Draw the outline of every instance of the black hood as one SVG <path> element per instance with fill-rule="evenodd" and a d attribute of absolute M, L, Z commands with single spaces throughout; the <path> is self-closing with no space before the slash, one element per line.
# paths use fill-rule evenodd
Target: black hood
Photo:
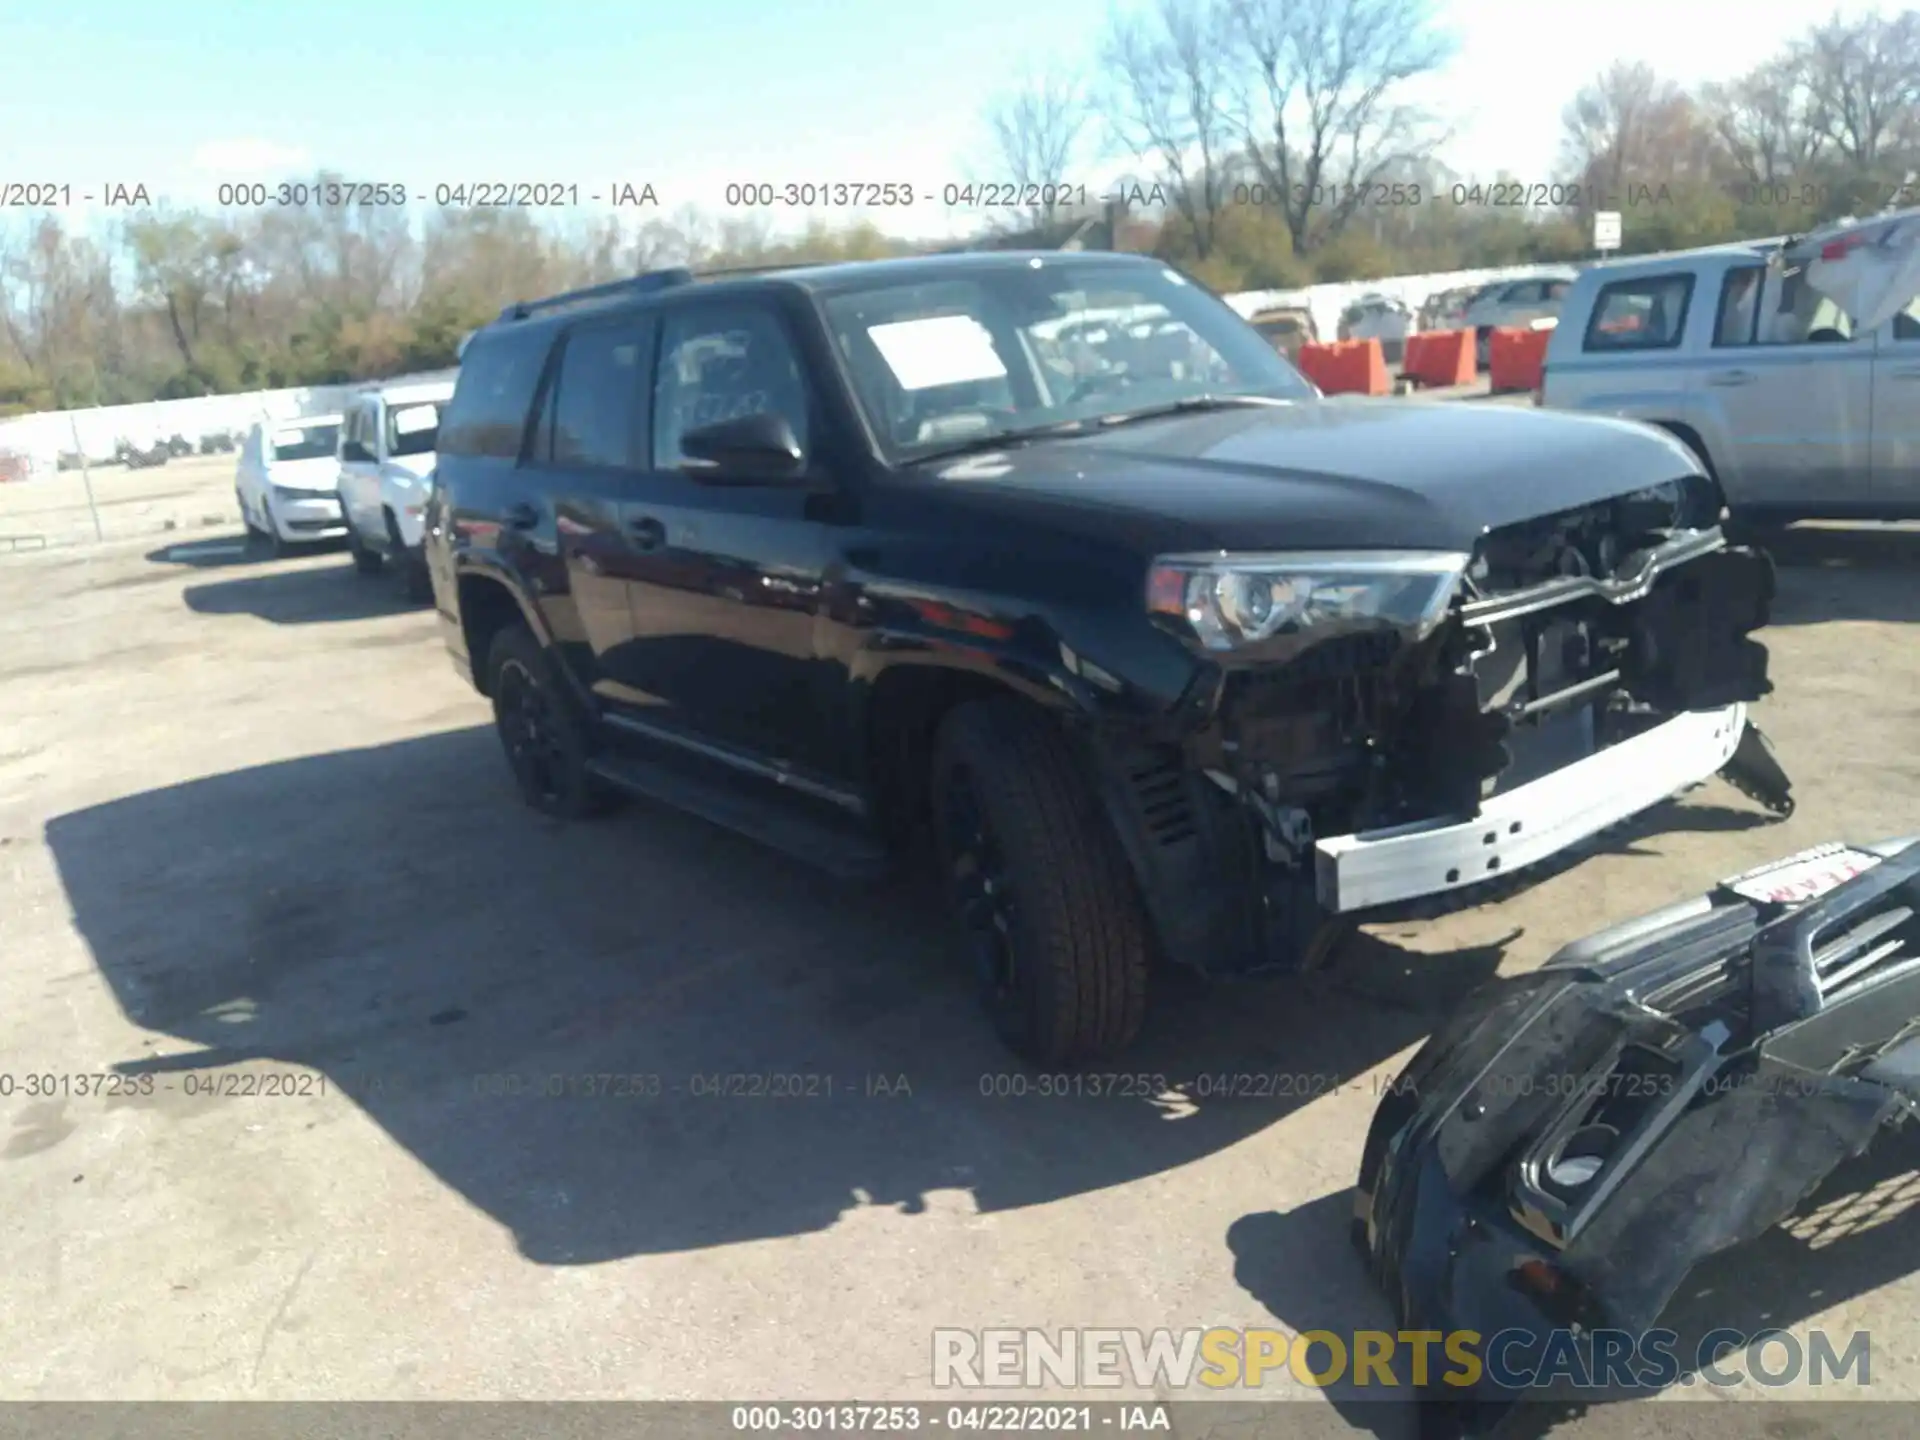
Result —
<path fill-rule="evenodd" d="M 1699 474 L 1699 465 L 1679 441 L 1640 423 L 1506 406 L 1398 400 L 1305 400 L 1284 405 L 1238 408 L 1139 421 L 1083 436 L 1066 436 L 926 465 L 924 471 L 966 490 L 999 492 L 1061 506 L 1131 513 L 1202 549 L 1413 548 L 1467 551 L 1489 530 Z"/>

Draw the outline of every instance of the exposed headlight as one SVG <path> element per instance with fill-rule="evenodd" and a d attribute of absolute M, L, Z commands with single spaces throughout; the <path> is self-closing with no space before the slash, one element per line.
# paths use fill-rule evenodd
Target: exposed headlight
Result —
<path fill-rule="evenodd" d="M 281 502 L 294 503 L 336 498 L 336 491 L 320 489 L 301 489 L 274 485 L 272 489 L 275 498 Z"/>
<path fill-rule="evenodd" d="M 1179 555 L 1160 557 L 1148 572 L 1147 601 L 1150 612 L 1179 620 L 1209 649 L 1230 650 L 1296 632 L 1378 623 L 1424 636 L 1439 623 L 1470 556 L 1461 553 L 1375 552 Z"/>

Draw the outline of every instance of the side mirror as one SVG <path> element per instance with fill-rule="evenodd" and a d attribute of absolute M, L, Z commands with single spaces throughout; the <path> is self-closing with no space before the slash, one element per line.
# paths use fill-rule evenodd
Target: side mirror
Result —
<path fill-rule="evenodd" d="M 790 422 L 782 415 L 765 412 L 731 418 L 695 429 L 681 437 L 681 450 L 685 460 L 684 467 L 693 478 L 725 482 L 781 481 L 799 477 L 805 470 L 806 459 Z"/>

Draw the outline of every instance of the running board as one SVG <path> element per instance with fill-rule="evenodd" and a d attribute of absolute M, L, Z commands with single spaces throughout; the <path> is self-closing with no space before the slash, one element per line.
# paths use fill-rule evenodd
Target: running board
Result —
<path fill-rule="evenodd" d="M 791 795 L 755 794 L 748 782 L 698 775 L 625 752 L 606 752 L 591 759 L 587 767 L 594 776 L 623 793 L 667 805 L 758 842 L 849 882 L 882 879 L 891 869 L 889 852 L 882 844 L 845 822 L 814 816 L 799 808 Z"/>

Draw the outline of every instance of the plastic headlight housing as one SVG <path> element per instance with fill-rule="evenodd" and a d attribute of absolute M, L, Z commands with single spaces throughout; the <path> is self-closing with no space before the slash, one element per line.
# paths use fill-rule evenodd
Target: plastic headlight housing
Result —
<path fill-rule="evenodd" d="M 1160 556 L 1148 572 L 1148 611 L 1180 622 L 1209 650 L 1234 650 L 1289 635 L 1382 627 L 1424 636 L 1439 625 L 1470 556 L 1451 552 L 1365 551 Z"/>
<path fill-rule="evenodd" d="M 333 499 L 336 493 L 330 490 L 291 488 L 276 484 L 272 486 L 274 496 L 277 500 L 288 503 L 295 503 L 323 499 Z"/>

